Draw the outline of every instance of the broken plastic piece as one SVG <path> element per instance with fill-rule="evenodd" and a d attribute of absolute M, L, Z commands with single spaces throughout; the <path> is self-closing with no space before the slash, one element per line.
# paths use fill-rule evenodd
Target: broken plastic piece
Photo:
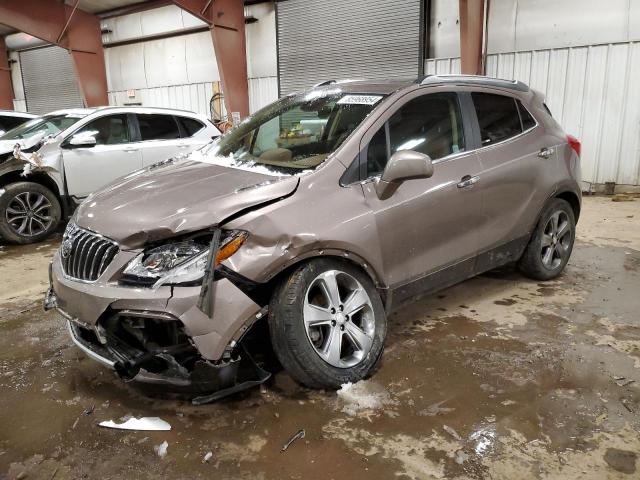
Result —
<path fill-rule="evenodd" d="M 287 443 L 285 443 L 281 450 L 281 452 L 283 452 L 287 450 L 295 441 L 299 439 L 303 439 L 305 436 L 305 430 L 301 429 L 294 435 L 291 438 Z"/>
<path fill-rule="evenodd" d="M 207 463 L 213 456 L 213 453 L 210 451 L 206 453 L 203 458 L 203 463 Z"/>
<path fill-rule="evenodd" d="M 165 441 L 159 445 L 153 447 L 155 451 L 161 459 L 165 457 L 167 453 L 168 443 L 169 442 Z"/>
<path fill-rule="evenodd" d="M 159 431 L 167 431 L 171 430 L 171 425 L 167 422 L 157 417 L 144 417 L 140 418 L 130 418 L 122 423 L 116 423 L 112 420 L 104 421 L 99 423 L 99 426 L 109 428 L 128 430 Z"/>

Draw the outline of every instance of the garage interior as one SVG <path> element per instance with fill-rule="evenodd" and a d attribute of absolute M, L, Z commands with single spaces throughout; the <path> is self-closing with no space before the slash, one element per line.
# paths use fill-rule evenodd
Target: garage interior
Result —
<path fill-rule="evenodd" d="M 279 98 L 329 80 L 359 78 L 379 80 L 465 73 L 521 81 L 543 94 L 547 107 L 565 131 L 580 139 L 583 202 L 572 256 L 563 275 L 547 283 L 525 278 L 510 264 L 409 303 L 388 316 L 388 334 L 382 364 L 373 376 L 337 392 L 302 388 L 282 370 L 257 388 L 205 405 L 196 406 L 179 397 L 150 395 L 121 382 L 113 372 L 87 358 L 71 343 L 66 325 L 54 311 L 43 311 L 42 301 L 49 284 L 49 263 L 61 244 L 64 225 L 50 238 L 29 246 L 0 241 L 0 383 L 0 479 L 133 478 L 316 479 L 370 478 L 435 479 L 640 479 L 640 200 L 640 1 L 565 0 L 405 0 L 401 2 L 318 0 L 5 0 L 0 2 L 0 109 L 43 115 L 56 110 L 106 106 L 185 109 L 208 118 L 224 132 Z M 98 427 L 98 422 L 157 416 L 171 425 L 171 431 L 118 430 Z"/>

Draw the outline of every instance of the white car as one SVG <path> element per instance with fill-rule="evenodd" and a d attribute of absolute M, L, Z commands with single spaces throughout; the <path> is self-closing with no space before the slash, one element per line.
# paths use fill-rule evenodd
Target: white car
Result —
<path fill-rule="evenodd" d="M 120 177 L 142 168 L 184 153 L 188 153 L 216 139 L 221 133 L 206 117 L 191 112 L 168 109 L 133 107 L 98 107 L 100 108 L 60 110 L 32 120 L 9 131 L 0 137 L 0 238 L 13 243 L 32 243 L 44 239 L 56 228 L 61 219 L 69 217 L 83 198 Z"/>
<path fill-rule="evenodd" d="M 27 113 L 8 110 L 0 110 L 0 136 L 12 129 L 22 124 L 27 121 L 33 119 L 38 117 L 32 114 Z"/>

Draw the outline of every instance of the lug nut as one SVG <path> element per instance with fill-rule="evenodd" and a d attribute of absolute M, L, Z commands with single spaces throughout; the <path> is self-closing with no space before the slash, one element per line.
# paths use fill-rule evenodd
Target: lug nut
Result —
<path fill-rule="evenodd" d="M 345 321 L 349 321 L 349 315 L 347 315 L 349 314 L 345 315 Z"/>
<path fill-rule="evenodd" d="M 331 321 L 331 326 L 335 326 L 336 325 L 336 321 L 334 320 Z"/>
<path fill-rule="evenodd" d="M 344 325 L 341 325 L 340 328 L 341 331 L 344 331 L 345 328 Z"/>
<path fill-rule="evenodd" d="M 336 309 L 332 307 L 330 311 L 331 311 L 331 314 L 335 314 L 336 313 Z"/>
<path fill-rule="evenodd" d="M 343 305 L 340 305 L 339 307 L 340 311 L 343 311 L 344 309 Z"/>

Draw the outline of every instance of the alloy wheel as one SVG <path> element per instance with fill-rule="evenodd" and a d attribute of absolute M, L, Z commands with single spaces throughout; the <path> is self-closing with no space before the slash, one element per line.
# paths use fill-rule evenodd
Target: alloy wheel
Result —
<path fill-rule="evenodd" d="M 550 270 L 556 269 L 570 253 L 572 237 L 571 232 L 572 227 L 568 216 L 566 212 L 560 210 L 553 213 L 545 226 L 542 237 L 541 246 L 541 257 L 543 265 Z"/>
<path fill-rule="evenodd" d="M 27 237 L 32 237 L 46 232 L 51 226 L 53 222 L 52 211 L 51 213 L 52 206 L 48 199 L 43 194 L 36 192 L 23 192 L 16 195 L 9 201 L 5 214 L 8 225 L 19 235 Z"/>
<path fill-rule="evenodd" d="M 311 283 L 305 295 L 303 310 L 303 317 L 306 334 L 317 354 L 327 363 L 338 368 L 350 368 L 361 362 L 371 350 L 375 331 L 375 323 L 373 307 L 368 294 L 364 288 L 353 276 L 338 270 L 329 270 L 317 276 Z"/>

